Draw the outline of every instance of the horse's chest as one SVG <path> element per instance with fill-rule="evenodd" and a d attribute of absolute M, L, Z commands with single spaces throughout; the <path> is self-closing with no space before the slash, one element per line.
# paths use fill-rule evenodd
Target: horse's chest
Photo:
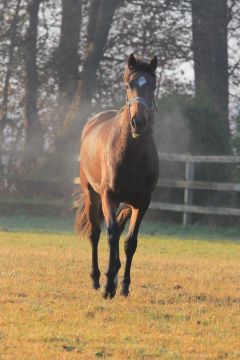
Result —
<path fill-rule="evenodd" d="M 140 169 L 120 168 L 116 176 L 114 183 L 114 189 L 116 193 L 119 197 L 121 201 L 127 202 L 131 202 L 132 199 L 138 199 L 149 195 L 152 191 L 152 185 L 154 181 L 153 176 L 148 171 L 144 171 L 144 164 Z"/>

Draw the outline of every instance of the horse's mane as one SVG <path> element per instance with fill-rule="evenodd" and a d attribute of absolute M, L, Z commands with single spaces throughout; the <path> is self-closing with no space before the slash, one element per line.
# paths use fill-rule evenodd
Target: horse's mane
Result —
<path fill-rule="evenodd" d="M 124 81 L 125 83 L 129 81 L 130 76 L 134 73 L 139 72 L 143 72 L 148 73 L 154 77 L 155 79 L 155 73 L 150 64 L 139 59 L 137 59 L 137 61 L 133 68 L 131 69 L 129 69 L 128 65 L 125 66 L 124 79 Z"/>

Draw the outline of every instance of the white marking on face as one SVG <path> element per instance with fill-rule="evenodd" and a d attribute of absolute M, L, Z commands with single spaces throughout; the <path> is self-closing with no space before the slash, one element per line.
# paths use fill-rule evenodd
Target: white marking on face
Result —
<path fill-rule="evenodd" d="M 138 87 L 142 87 L 146 82 L 146 80 L 144 76 L 142 76 L 137 80 L 137 84 L 140 86 Z"/>

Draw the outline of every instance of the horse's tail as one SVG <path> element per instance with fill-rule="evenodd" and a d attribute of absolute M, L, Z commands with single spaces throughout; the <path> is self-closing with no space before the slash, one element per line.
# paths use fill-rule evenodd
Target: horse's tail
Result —
<path fill-rule="evenodd" d="M 84 195 L 82 194 L 78 197 L 77 201 L 77 205 L 78 207 L 76 212 L 75 219 L 74 229 L 76 233 L 82 237 L 86 237 L 89 233 L 90 228 L 90 224 L 86 214 L 85 207 Z M 103 214 L 101 210 L 99 213 L 99 220 L 100 226 L 103 221 Z"/>
<path fill-rule="evenodd" d="M 85 237 L 88 233 L 89 227 L 89 223 L 86 215 L 85 208 L 84 196 L 82 193 L 77 200 L 77 206 L 78 206 L 75 217 L 75 221 L 74 228 L 75 232 L 83 237 Z"/>

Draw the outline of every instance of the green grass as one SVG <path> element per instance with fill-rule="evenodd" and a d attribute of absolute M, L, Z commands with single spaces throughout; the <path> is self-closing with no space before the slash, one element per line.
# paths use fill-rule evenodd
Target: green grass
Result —
<path fill-rule="evenodd" d="M 238 230 L 223 229 L 183 228 L 151 223 L 145 223 L 139 239 L 139 245 L 133 262 L 132 273 L 131 295 L 127 299 L 120 297 L 119 291 L 114 299 L 110 301 L 103 300 L 99 291 L 92 291 L 89 277 L 90 267 L 90 246 L 88 242 L 76 238 L 72 233 L 72 219 L 62 217 L 35 217 L 26 214 L 12 217 L 0 217 L 0 307 L 0 359 L 95 359 L 99 358 L 120 359 L 240 359 L 240 338 L 239 334 L 240 312 L 240 243 Z M 104 283 L 104 270 L 107 263 L 107 241 L 104 233 L 100 243 L 100 265 L 102 273 L 101 282 Z M 121 258 L 124 265 L 123 241 L 121 241 Z M 121 280 L 122 268 L 119 275 Z"/>
<path fill-rule="evenodd" d="M 22 231 L 29 232 L 52 233 L 73 233 L 74 214 L 57 216 L 49 215 L 34 215 L 26 213 L 16 213 L 9 215 L 4 215 L 0 213 L 0 231 Z M 141 228 L 141 232 L 145 235 L 155 235 L 185 238 L 189 238 L 193 237 L 200 240 L 229 240 L 240 240 L 240 228 L 225 228 L 215 227 L 193 226 L 182 227 L 181 225 L 172 225 L 150 221 L 143 221 Z"/>
<path fill-rule="evenodd" d="M 4 215 L 0 213 L 0 230 L 9 231 L 17 231 L 34 232 L 38 232 L 45 233 L 43 232 L 52 233 L 72 233 L 73 225 L 73 216 L 67 216 L 59 215 L 61 216 L 45 215 L 34 215 L 26 213 L 16 213 L 9 215 Z"/>

